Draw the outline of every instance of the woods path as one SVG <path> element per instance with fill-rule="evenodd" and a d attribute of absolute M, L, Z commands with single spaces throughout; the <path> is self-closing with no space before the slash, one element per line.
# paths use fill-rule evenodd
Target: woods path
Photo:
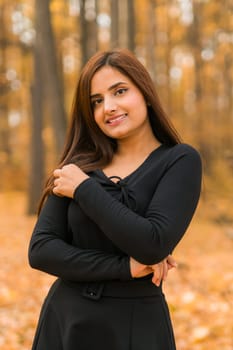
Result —
<path fill-rule="evenodd" d="M 190 228 L 182 241 L 174 253 L 179 265 L 177 269 L 170 272 L 164 287 L 171 313 L 177 342 L 177 350 L 233 350 L 233 260 L 232 256 L 233 248 L 233 226 L 231 220 L 224 220 L 229 203 L 217 204 L 214 201 L 208 205 L 207 215 L 200 208 Z M 32 269 L 28 266 L 27 255 L 28 244 L 32 229 L 35 222 L 35 217 L 26 217 L 25 212 L 25 196 L 21 193 L 0 194 L 0 285 L 0 350 L 30 350 L 30 347 L 42 302 L 52 281 L 53 277 Z M 206 216 L 211 217 L 212 221 L 206 219 Z"/>

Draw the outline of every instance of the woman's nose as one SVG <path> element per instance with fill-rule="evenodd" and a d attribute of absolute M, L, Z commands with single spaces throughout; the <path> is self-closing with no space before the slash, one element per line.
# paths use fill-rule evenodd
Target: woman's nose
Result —
<path fill-rule="evenodd" d="M 108 97 L 104 99 L 104 109 L 105 113 L 106 113 L 110 114 L 115 112 L 116 110 L 116 103 L 113 98 L 109 97 Z"/>

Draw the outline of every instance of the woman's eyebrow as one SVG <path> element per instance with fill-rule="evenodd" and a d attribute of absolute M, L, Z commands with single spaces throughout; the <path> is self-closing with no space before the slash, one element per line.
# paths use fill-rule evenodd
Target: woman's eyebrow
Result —
<path fill-rule="evenodd" d="M 116 83 L 115 83 L 108 88 L 108 91 L 110 91 L 114 89 L 120 85 L 124 84 L 128 84 L 126 83 L 128 82 L 120 81 Z M 97 97 L 101 95 L 100 93 L 97 93 L 90 96 L 90 98 L 92 98 Z"/>

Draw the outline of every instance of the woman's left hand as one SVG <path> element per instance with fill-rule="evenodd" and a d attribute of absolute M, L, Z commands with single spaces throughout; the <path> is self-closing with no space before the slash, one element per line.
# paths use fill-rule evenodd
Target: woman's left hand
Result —
<path fill-rule="evenodd" d="M 59 196 L 64 196 L 68 197 L 73 198 L 74 192 L 78 185 L 79 186 L 85 179 L 89 178 L 88 177 L 79 167 L 74 164 L 69 164 L 64 166 L 60 169 L 55 169 L 53 173 L 55 180 L 54 179 L 54 184 L 53 193 Z"/>
<path fill-rule="evenodd" d="M 150 266 L 153 272 L 152 282 L 157 286 L 159 286 L 161 282 L 166 280 L 168 273 L 169 270 L 178 266 L 175 260 L 172 256 L 173 255 L 168 255 L 165 259 L 158 263 Z"/>

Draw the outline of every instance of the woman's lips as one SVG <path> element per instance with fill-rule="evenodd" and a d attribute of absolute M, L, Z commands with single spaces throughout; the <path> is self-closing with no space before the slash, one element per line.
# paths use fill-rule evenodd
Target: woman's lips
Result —
<path fill-rule="evenodd" d="M 106 123 L 111 125 L 115 125 L 118 124 L 127 117 L 127 114 L 124 114 L 114 117 L 109 118 Z"/>

